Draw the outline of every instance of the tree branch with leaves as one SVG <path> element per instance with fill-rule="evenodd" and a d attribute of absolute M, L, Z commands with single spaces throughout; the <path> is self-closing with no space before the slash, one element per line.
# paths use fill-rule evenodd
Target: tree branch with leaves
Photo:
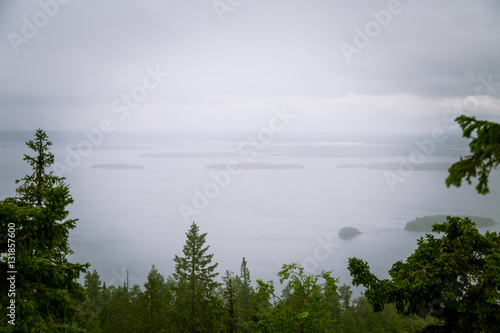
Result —
<path fill-rule="evenodd" d="M 461 157 L 459 161 L 453 164 L 449 169 L 449 175 L 445 181 L 447 186 L 452 186 L 460 187 L 463 179 L 465 179 L 469 185 L 472 183 L 471 178 L 478 178 L 478 184 L 476 187 L 477 192 L 483 195 L 489 193 L 488 180 L 490 174 L 492 170 L 497 168 L 500 163 L 500 124 L 488 121 L 478 120 L 474 117 L 470 117 L 462 115 L 455 119 L 462 129 L 464 138 L 473 138 L 469 145 L 472 154 L 465 157 Z"/>

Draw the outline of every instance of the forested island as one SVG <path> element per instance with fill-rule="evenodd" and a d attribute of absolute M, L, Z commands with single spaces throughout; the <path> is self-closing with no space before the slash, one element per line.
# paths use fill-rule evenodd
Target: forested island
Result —
<path fill-rule="evenodd" d="M 447 216 L 443 215 L 434 215 L 430 216 L 418 217 L 412 221 L 408 221 L 404 229 L 411 231 L 419 231 L 428 232 L 432 231 L 432 226 L 437 223 L 441 224 L 446 221 Z M 477 227 L 481 228 L 491 226 L 497 223 L 491 218 L 482 217 L 474 216 L 461 216 L 463 217 L 467 217 L 471 219 L 471 221 L 475 222 Z"/>
<path fill-rule="evenodd" d="M 345 227 L 341 229 L 338 234 L 340 238 L 345 239 L 349 239 L 354 237 L 360 234 L 363 234 L 357 228 L 351 227 Z"/>
<path fill-rule="evenodd" d="M 102 145 L 100 146 L 96 146 L 92 149 L 101 150 L 142 150 L 151 149 L 154 147 L 150 146 L 146 146 L 126 145 L 113 145 L 115 146 L 109 145 Z M 75 150 L 79 148 L 75 147 L 72 149 Z"/>
<path fill-rule="evenodd" d="M 304 165 L 298 164 L 281 164 L 261 163 L 240 163 L 236 166 L 242 169 L 304 169 L 305 167 Z M 227 164 L 212 164 L 206 166 L 206 169 L 225 169 L 227 168 Z"/>
<path fill-rule="evenodd" d="M 106 169 L 143 169 L 144 167 L 143 165 L 135 164 L 95 164 L 91 165 L 91 168 Z"/>
<path fill-rule="evenodd" d="M 159 153 L 144 153 L 139 155 L 139 157 L 156 158 L 204 158 L 227 157 L 236 157 L 239 155 L 234 152 L 163 152 Z"/>
<path fill-rule="evenodd" d="M 380 170 L 396 170 L 400 167 L 400 163 L 383 162 L 385 163 L 380 162 L 380 163 L 353 164 L 341 164 L 337 165 L 337 168 L 362 168 Z M 426 163 L 422 163 L 415 167 L 416 170 L 426 171 L 441 170 L 446 170 L 450 167 L 451 163 L 443 162 L 430 162 Z"/>

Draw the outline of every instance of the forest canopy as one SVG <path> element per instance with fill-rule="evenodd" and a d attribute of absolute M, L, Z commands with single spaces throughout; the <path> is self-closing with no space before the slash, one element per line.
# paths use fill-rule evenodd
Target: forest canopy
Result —
<path fill-rule="evenodd" d="M 432 215 L 430 216 L 418 217 L 411 221 L 407 222 L 407 223 L 404 229 L 411 231 L 420 231 L 431 232 L 434 224 L 443 224 L 446 220 L 446 215 Z M 497 223 L 491 218 L 482 217 L 476 216 L 461 216 L 463 217 L 467 217 L 476 224 L 476 226 L 480 228 L 492 226 Z"/>

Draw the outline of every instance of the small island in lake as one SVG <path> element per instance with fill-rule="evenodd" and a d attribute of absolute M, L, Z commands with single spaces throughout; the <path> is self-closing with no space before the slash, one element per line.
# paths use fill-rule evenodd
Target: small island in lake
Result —
<path fill-rule="evenodd" d="M 304 165 L 298 164 L 281 164 L 261 163 L 239 163 L 234 165 L 234 168 L 249 169 L 305 169 Z M 212 164 L 206 166 L 206 169 L 225 169 L 227 168 L 227 164 Z"/>
<path fill-rule="evenodd" d="M 417 217 L 416 219 L 411 221 L 407 223 L 404 229 L 411 231 L 432 231 L 432 225 L 436 223 L 440 224 L 446 221 L 446 215 L 433 215 L 431 216 Z M 475 222 L 478 228 L 483 227 L 489 227 L 497 223 L 491 218 L 482 217 L 474 216 L 460 216 L 463 217 L 467 217 L 471 219 L 471 221 Z"/>
<path fill-rule="evenodd" d="M 355 164 L 341 164 L 337 165 L 337 168 L 343 169 L 362 168 L 380 170 L 396 170 L 400 167 L 400 163 L 386 162 L 388 163 L 377 163 Z M 452 163 L 444 162 L 430 162 L 428 163 L 422 163 L 415 167 L 415 170 L 420 171 L 448 170 Z"/>
<path fill-rule="evenodd" d="M 351 227 L 345 227 L 341 229 L 338 234 L 340 238 L 347 239 L 353 238 L 354 237 L 360 234 L 363 234 L 357 228 Z"/>
<path fill-rule="evenodd" d="M 226 157 L 234 157 L 238 156 L 236 152 L 165 152 L 161 153 L 144 153 L 139 155 L 139 157 L 156 158 L 203 158 Z"/>
<path fill-rule="evenodd" d="M 110 169 L 144 169 L 144 167 L 143 165 L 133 164 L 95 164 L 91 165 L 91 168 Z"/>

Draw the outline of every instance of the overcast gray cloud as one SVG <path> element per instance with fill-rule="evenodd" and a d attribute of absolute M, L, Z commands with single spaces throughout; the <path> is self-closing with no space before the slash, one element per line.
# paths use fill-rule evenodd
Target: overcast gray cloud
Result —
<path fill-rule="evenodd" d="M 500 63 L 497 58 L 500 53 L 500 5 L 495 0 L 471 1 L 328 1 L 200 0 L 136 1 L 76 1 L 41 0 L 28 2 L 1 2 L 0 8 L 0 129 L 80 129 L 96 127 L 104 117 L 117 121 L 117 130 L 172 129 L 257 129 L 270 117 L 273 108 L 285 105 L 299 115 L 291 130 L 352 131 L 428 130 L 440 123 L 446 111 L 461 109 L 482 118 L 498 121 L 500 116 Z M 121 96 L 135 93 L 138 101 L 131 100 L 130 116 L 121 118 L 117 108 L 127 105 Z M 169 74 L 156 82 L 151 76 L 151 70 Z M 151 89 L 146 89 L 146 96 L 139 95 L 145 80 Z M 467 100 L 470 111 L 463 109 Z"/>

